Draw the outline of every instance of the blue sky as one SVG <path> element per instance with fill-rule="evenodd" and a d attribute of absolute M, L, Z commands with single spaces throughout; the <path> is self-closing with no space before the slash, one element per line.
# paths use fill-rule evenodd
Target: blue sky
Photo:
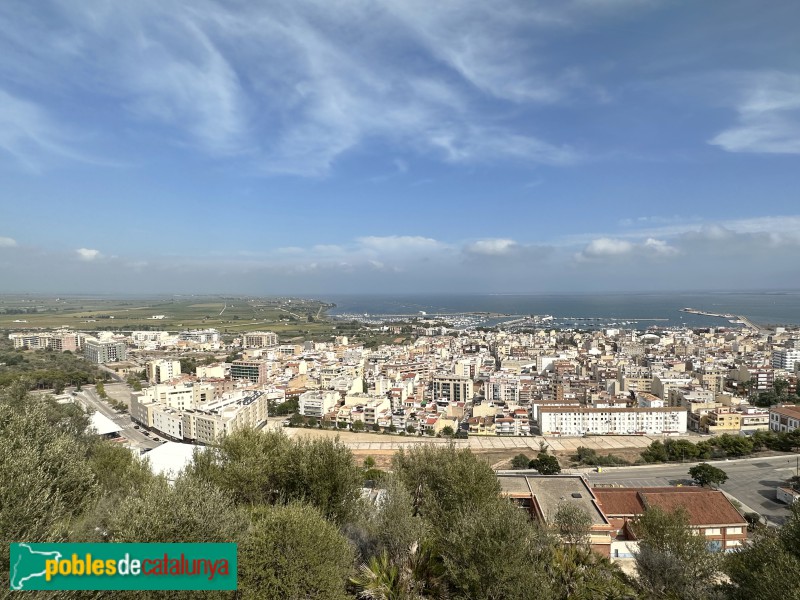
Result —
<path fill-rule="evenodd" d="M 796 288 L 800 266 L 800 6 L 797 2 L 622 0 L 505 1 L 344 0 L 275 2 L 29 2 L 10 0 L 0 4 L 0 292 L 173 293 L 522 292 Z"/>

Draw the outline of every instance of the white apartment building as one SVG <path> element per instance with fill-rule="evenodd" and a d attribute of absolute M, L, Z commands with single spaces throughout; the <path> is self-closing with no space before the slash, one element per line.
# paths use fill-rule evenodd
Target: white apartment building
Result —
<path fill-rule="evenodd" d="M 310 390 L 300 395 L 299 400 L 299 412 L 302 416 L 320 419 L 326 414 L 332 411 L 338 405 L 340 398 L 340 394 L 335 391 L 328 391 Z"/>
<path fill-rule="evenodd" d="M 149 382 L 157 384 L 166 382 L 180 375 L 181 371 L 180 360 L 171 360 L 163 359 L 161 360 L 148 361 L 146 364 L 146 377 Z"/>
<path fill-rule="evenodd" d="M 656 435 L 665 433 L 672 434 L 679 434 L 687 432 L 687 413 L 685 409 L 668 407 L 652 408 L 598 408 L 576 407 L 540 407 L 538 416 L 539 428 L 542 435 L 580 436 L 585 435 L 620 435 L 643 434 Z"/>
<path fill-rule="evenodd" d="M 772 368 L 779 369 L 790 371 L 795 371 L 798 363 L 800 363 L 800 349 L 793 349 L 786 349 L 776 350 L 772 352 Z"/>
<path fill-rule="evenodd" d="M 204 330 L 194 330 L 181 332 L 178 338 L 182 341 L 187 341 L 202 344 L 215 344 L 220 342 L 220 333 L 215 329 L 206 329 Z"/>
<path fill-rule="evenodd" d="M 244 427 L 257 428 L 267 421 L 269 400 L 275 400 L 281 402 L 285 400 L 285 395 L 282 390 L 270 389 L 251 392 L 244 395 L 240 393 L 232 396 L 204 404 L 191 411 L 183 413 L 183 430 L 184 438 L 198 443 L 209 444 L 214 442 L 222 436 L 228 435 Z"/>
<path fill-rule="evenodd" d="M 508 404 L 518 404 L 520 392 L 520 378 L 515 376 L 504 374 L 491 375 L 484 387 L 484 394 L 486 399 L 491 402 L 500 402 Z"/>

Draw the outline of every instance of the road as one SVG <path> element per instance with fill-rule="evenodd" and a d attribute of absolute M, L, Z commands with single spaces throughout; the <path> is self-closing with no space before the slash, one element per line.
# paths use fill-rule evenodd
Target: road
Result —
<path fill-rule="evenodd" d="M 720 488 L 735 498 L 748 508 L 766 517 L 771 522 L 780 526 L 790 514 L 787 505 L 775 501 L 776 487 L 795 474 L 798 462 L 798 455 L 787 455 L 742 459 L 726 461 L 715 461 L 711 463 L 725 471 L 729 479 Z M 652 465 L 636 467 L 603 468 L 603 473 L 589 472 L 586 475 L 591 485 L 656 486 L 683 484 L 691 483 L 688 474 L 689 468 L 699 463 L 686 463 L 682 464 Z"/>
<path fill-rule="evenodd" d="M 133 445 L 143 449 L 151 449 L 159 445 L 159 442 L 154 442 L 151 438 L 144 435 L 141 431 L 134 428 L 134 425 L 129 414 L 125 413 L 119 413 L 114 410 L 97 396 L 94 387 L 89 386 L 78 392 L 76 398 L 87 408 L 101 414 L 110 419 L 123 429 L 119 434 L 128 439 Z"/>

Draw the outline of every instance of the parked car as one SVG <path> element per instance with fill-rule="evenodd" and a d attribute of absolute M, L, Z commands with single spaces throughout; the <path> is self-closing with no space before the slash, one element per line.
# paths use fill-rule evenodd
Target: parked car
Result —
<path fill-rule="evenodd" d="M 157 441 L 161 441 L 159 437 L 155 437 L 154 436 L 153 441 L 159 442 Z"/>
<path fill-rule="evenodd" d="M 139 425 L 134 425 L 134 429 L 138 429 L 136 430 L 140 429 L 140 426 Z"/>

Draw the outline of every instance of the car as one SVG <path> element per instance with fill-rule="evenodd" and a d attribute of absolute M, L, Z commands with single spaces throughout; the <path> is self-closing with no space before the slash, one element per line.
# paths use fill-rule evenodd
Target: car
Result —
<path fill-rule="evenodd" d="M 153 437 L 153 441 L 157 441 L 155 442 L 161 441 L 159 437 Z"/>
<path fill-rule="evenodd" d="M 137 425 L 132 426 L 135 428 L 133 429 L 137 429 L 137 430 L 141 428 L 139 427 L 141 426 Z"/>
<path fill-rule="evenodd" d="M 290 424 L 290 420 L 287 419 L 282 422 L 282 424 L 284 427 L 288 427 Z"/>
<path fill-rule="evenodd" d="M 150 433 L 146 431 L 143 431 L 142 434 L 149 437 L 150 435 Z"/>

